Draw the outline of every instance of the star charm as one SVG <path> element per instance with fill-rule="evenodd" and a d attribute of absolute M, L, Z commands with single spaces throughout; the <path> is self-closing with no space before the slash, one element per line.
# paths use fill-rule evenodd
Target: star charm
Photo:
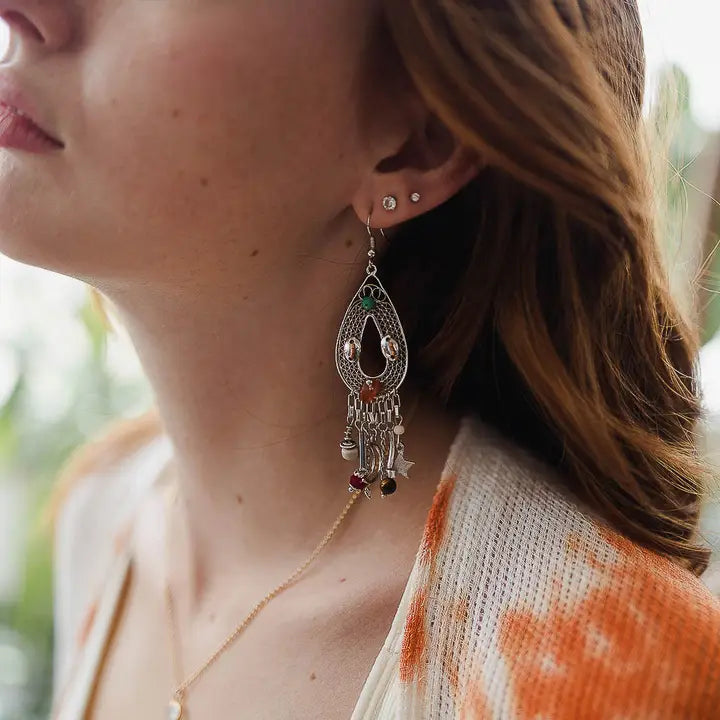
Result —
<path fill-rule="evenodd" d="M 409 461 L 404 458 L 404 449 L 400 449 L 398 453 L 395 460 L 393 465 L 393 469 L 397 472 L 406 477 L 408 477 L 408 469 L 415 464 L 413 461 Z"/>

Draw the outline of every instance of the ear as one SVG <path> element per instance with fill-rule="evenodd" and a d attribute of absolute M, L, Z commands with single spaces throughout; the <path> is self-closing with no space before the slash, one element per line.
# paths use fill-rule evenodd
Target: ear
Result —
<path fill-rule="evenodd" d="M 435 115 L 427 111 L 420 130 L 412 130 L 398 151 L 391 155 L 381 158 L 353 199 L 352 204 L 359 219 L 365 224 L 371 213 L 370 226 L 378 228 L 387 228 L 421 214 L 443 203 L 456 193 L 477 174 L 484 164 L 478 152 L 459 142 Z M 383 200 L 387 196 L 395 197 L 394 210 L 384 206 Z M 418 201 L 412 201 L 411 197 L 416 192 L 419 196 Z"/>

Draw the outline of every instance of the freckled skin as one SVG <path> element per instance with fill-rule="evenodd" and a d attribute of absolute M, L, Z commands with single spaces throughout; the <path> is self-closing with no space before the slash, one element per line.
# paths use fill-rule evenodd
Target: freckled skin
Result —
<path fill-rule="evenodd" d="M 362 184 L 364 168 L 371 168 L 363 126 L 367 108 L 377 107 L 372 94 L 384 92 L 357 63 L 366 59 L 367 25 L 376 18 L 377 4 L 324 0 L 311 5 L 282 0 L 272 4 L 198 0 L 104 3 L 76 0 L 75 5 L 93 7 L 93 12 L 66 12 L 67 47 L 59 47 L 61 26 L 57 18 L 57 57 L 42 57 L 48 80 L 39 66 L 28 68 L 29 83 L 53 130 L 65 142 L 64 152 L 32 159 L 0 153 L 0 216 L 4 219 L 0 251 L 17 260 L 86 279 L 110 295 L 100 278 L 228 286 L 261 237 L 268 257 L 286 257 L 288 239 L 299 242 L 304 228 L 318 238 L 317 217 L 331 216 L 350 204 Z M 367 97 L 358 97 L 358 82 L 366 84 Z M 70 31 L 83 41 L 72 42 Z M 356 216 L 358 234 L 363 227 Z"/>

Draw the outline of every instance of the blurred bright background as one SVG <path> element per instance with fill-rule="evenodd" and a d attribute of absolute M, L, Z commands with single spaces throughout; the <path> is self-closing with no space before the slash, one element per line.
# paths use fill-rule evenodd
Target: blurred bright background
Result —
<path fill-rule="evenodd" d="M 121 328 L 109 334 L 95 310 L 86 286 L 68 277 L 29 267 L 0 256 L 0 720 L 32 720 L 46 717 L 52 677 L 52 642 L 51 545 L 39 525 L 42 507 L 59 467 L 75 447 L 115 418 L 138 415 L 150 405 L 150 393 L 129 340 Z M 648 99 L 656 98 L 670 76 L 680 88 L 683 111 L 668 158 L 670 211 L 667 236 L 678 292 L 699 270 L 699 264 L 712 252 L 720 233 L 720 192 L 720 96 L 717 73 L 720 63 L 720 3 L 714 0 L 641 0 L 649 66 Z M 703 291 L 698 298 L 705 342 L 701 357 L 701 371 L 708 415 L 707 452 L 720 459 L 720 281 L 720 250 L 698 278 Z M 708 541 L 720 541 L 720 504 L 712 501 L 704 508 L 703 525 Z M 6 28 L 0 23 L 0 47 L 7 41 Z M 720 573 L 713 588 L 720 594 Z"/>

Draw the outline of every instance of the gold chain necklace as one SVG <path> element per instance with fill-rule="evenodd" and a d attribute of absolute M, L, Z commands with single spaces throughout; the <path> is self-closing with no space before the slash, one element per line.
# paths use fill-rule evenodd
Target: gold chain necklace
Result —
<path fill-rule="evenodd" d="M 207 669 L 241 633 L 262 607 L 283 590 L 314 560 L 322 549 L 329 541 L 354 502 L 361 494 L 361 490 L 355 490 L 342 511 L 324 537 L 311 554 L 286 580 L 268 593 L 254 606 L 250 612 L 235 628 L 197 670 L 183 680 L 177 648 L 177 636 L 175 628 L 174 605 L 167 572 L 169 558 L 167 524 L 168 513 L 166 512 L 164 525 L 166 578 L 165 583 L 165 603 L 169 629 L 171 655 L 176 686 L 167 707 L 167 720 L 181 720 L 184 716 L 183 702 L 187 688 L 199 678 Z M 170 499 L 176 498 L 177 489 L 174 485 Z"/>

